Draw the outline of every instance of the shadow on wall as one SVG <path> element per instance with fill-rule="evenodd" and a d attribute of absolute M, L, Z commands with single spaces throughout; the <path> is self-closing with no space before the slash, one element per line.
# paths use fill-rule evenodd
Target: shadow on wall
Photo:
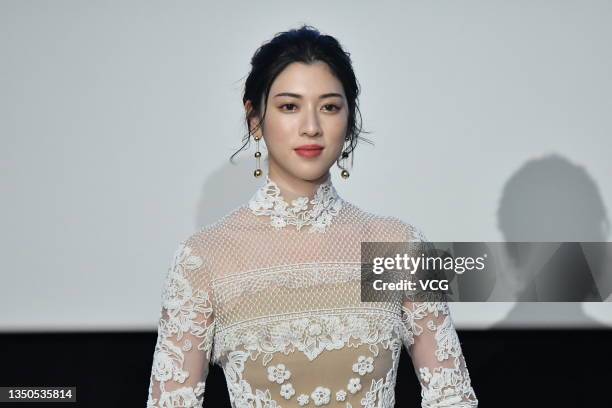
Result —
<path fill-rule="evenodd" d="M 602 198 L 597 185 L 584 168 L 572 163 L 561 155 L 553 154 L 528 161 L 516 171 L 504 186 L 497 214 L 498 226 L 504 238 L 509 243 L 506 247 L 508 256 L 518 268 L 528 262 L 527 258 L 534 259 L 534 254 L 514 250 L 512 242 L 601 242 L 607 240 L 610 228 Z M 564 251 L 559 251 L 551 256 L 546 256 L 547 261 L 536 276 L 518 276 L 525 283 L 518 297 L 524 300 L 550 300 L 561 293 L 549 294 L 546 290 L 554 286 L 555 281 L 570 284 L 560 286 L 571 287 L 573 302 L 518 302 L 505 318 L 491 328 L 499 328 L 512 326 L 543 327 L 575 321 L 575 326 L 591 327 L 604 326 L 584 313 L 580 300 L 599 301 L 609 296 L 609 288 L 601 289 L 602 276 L 597 275 L 606 268 L 593 267 L 606 259 L 606 254 L 590 254 L 588 261 L 579 249 L 566 247 Z M 560 253 L 570 254 L 568 258 L 561 259 L 555 256 Z"/>
<path fill-rule="evenodd" d="M 196 230 L 217 221 L 223 216 L 242 205 L 245 205 L 254 193 L 257 188 L 265 183 L 266 171 L 261 177 L 255 178 L 253 174 L 256 167 L 256 163 L 254 158 L 250 159 L 245 159 L 235 160 L 236 165 L 230 163 L 223 166 L 208 177 L 202 188 L 196 212 L 195 218 Z M 261 165 L 261 169 L 266 169 L 268 165 L 267 159 L 262 156 Z"/>

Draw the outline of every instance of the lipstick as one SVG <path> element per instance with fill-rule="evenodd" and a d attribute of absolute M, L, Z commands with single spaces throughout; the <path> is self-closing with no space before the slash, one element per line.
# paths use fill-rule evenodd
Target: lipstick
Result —
<path fill-rule="evenodd" d="M 310 158 L 320 155 L 323 149 L 323 146 L 315 144 L 311 144 L 307 145 L 303 145 L 296 148 L 295 150 L 297 154 L 303 157 Z"/>

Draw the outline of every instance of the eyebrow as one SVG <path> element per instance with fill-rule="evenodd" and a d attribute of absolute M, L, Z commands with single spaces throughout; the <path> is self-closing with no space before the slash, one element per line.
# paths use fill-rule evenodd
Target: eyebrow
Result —
<path fill-rule="evenodd" d="M 282 92 L 275 95 L 273 96 L 276 97 L 285 96 L 292 97 L 300 99 L 302 98 L 302 95 L 294 93 L 288 92 Z M 330 97 L 338 97 L 342 98 L 342 95 L 338 93 L 327 93 L 319 96 L 319 99 L 322 99 Z"/>

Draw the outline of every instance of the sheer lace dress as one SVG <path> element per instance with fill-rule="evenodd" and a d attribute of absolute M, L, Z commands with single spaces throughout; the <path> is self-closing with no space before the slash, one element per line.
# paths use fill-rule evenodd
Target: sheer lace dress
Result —
<path fill-rule="evenodd" d="M 248 202 L 190 236 L 179 245 L 168 272 L 163 292 L 147 407 L 207 407 L 204 397 L 205 385 L 210 363 L 223 367 L 232 408 L 342 407 L 347 408 L 368 407 L 393 408 L 395 398 L 394 389 L 401 348 L 406 347 L 421 385 L 422 407 L 476 407 L 477 403 L 459 341 L 446 302 L 422 302 L 408 301 L 371 303 L 360 301 L 361 241 L 406 242 L 424 241 L 424 236 L 415 227 L 394 217 L 385 217 L 368 213 L 340 197 L 329 178 L 318 187 L 313 197 L 300 197 L 287 204 L 274 180 L 268 177 Z"/>

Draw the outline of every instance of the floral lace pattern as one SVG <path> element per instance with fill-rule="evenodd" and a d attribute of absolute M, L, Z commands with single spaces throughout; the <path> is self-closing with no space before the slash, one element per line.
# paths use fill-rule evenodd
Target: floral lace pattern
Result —
<path fill-rule="evenodd" d="M 279 186 L 270 178 L 266 175 L 266 183 L 258 189 L 249 201 L 249 208 L 257 215 L 270 216 L 272 226 L 279 229 L 289 225 L 295 225 L 298 231 L 307 224 L 311 226 L 308 232 L 324 232 L 327 226 L 331 224 L 332 218 L 342 209 L 342 200 L 338 195 L 331 181 L 331 176 L 324 182 L 319 184 L 312 200 L 305 196 L 293 199 L 290 206 L 282 196 Z M 308 209 L 309 202 L 312 207 Z"/>
<path fill-rule="evenodd" d="M 224 369 L 229 373 L 228 381 L 232 380 L 236 407 L 257 407 L 259 403 L 277 406 L 268 389 L 252 391 L 242 376 L 245 360 L 260 360 L 264 366 L 276 355 L 302 352 L 312 361 L 324 350 L 335 350 L 367 344 L 373 356 L 360 355 L 350 369 L 359 376 L 349 378 L 344 388 L 335 392 L 336 401 L 345 401 L 348 396 L 360 393 L 364 387 L 360 377 L 373 371 L 379 346 L 392 350 L 393 364 L 385 377 L 372 380 L 360 401 L 361 407 L 394 407 L 394 387 L 401 343 L 400 338 L 408 348 L 418 343 L 418 337 L 430 333 L 435 341 L 431 354 L 436 362 L 450 365 L 437 365 L 419 366 L 418 373 L 422 386 L 421 394 L 424 407 L 477 407 L 477 402 L 462 355 L 458 337 L 452 327 L 447 303 L 438 302 L 425 302 L 403 305 L 401 319 L 372 319 L 352 313 L 317 314 L 307 318 L 296 318 L 274 322 L 262 320 L 243 327 L 236 327 L 222 335 L 224 343 L 220 351 L 226 350 L 229 359 Z M 299 391 L 296 400 L 300 406 L 320 406 L 329 404 L 332 394 L 330 389 L 322 385 L 307 393 L 296 389 L 292 383 L 285 383 L 291 376 L 291 370 L 284 364 L 267 366 L 268 380 L 282 385 L 280 392 L 281 398 L 290 399 Z M 408 329 L 410 335 L 406 336 L 400 328 Z M 379 312 L 371 316 L 381 316 Z"/>
<path fill-rule="evenodd" d="M 199 256 L 192 254 L 192 249 L 182 242 L 174 256 L 172 264 L 168 272 L 162 295 L 162 311 L 159 318 L 158 337 L 154 353 L 150 386 L 147 407 L 192 407 L 201 406 L 205 387 L 205 381 L 197 381 L 194 386 L 182 386 L 190 376 L 189 371 L 185 369 L 186 363 L 185 353 L 193 350 L 192 340 L 202 340 L 195 346 L 203 353 L 210 356 L 213 335 L 211 326 L 206 323 L 213 311 L 212 304 L 207 292 L 194 289 L 186 277 L 187 272 L 196 270 L 202 266 L 203 261 Z M 159 398 L 153 396 L 153 381 L 158 382 Z M 168 383 L 173 386 L 174 390 L 165 390 Z"/>
<path fill-rule="evenodd" d="M 338 311 L 334 313 L 304 313 L 304 317 L 292 318 L 285 316 L 279 316 L 278 321 L 268 318 L 237 325 L 229 329 L 220 329 L 216 333 L 215 361 L 221 361 L 221 355 L 237 348 L 241 348 L 248 352 L 252 360 L 256 360 L 261 355 L 264 366 L 279 352 L 286 355 L 300 350 L 311 362 L 324 351 L 338 350 L 346 346 L 356 347 L 366 343 L 373 354 L 377 356 L 379 344 L 386 348 L 393 339 L 395 333 L 400 337 L 404 332 L 396 319 L 386 310 Z"/>
<path fill-rule="evenodd" d="M 246 361 L 250 358 L 257 358 L 261 353 L 253 354 L 244 350 L 237 350 L 228 352 L 224 370 L 230 393 L 230 399 L 236 408 L 243 408 L 270 407 L 280 408 L 279 403 L 272 398 L 270 389 L 253 389 L 247 380 L 243 376 Z M 384 378 L 371 381 L 370 388 L 360 400 L 361 406 L 373 408 L 392 408 L 394 403 L 394 388 L 401 345 L 399 338 L 395 337 L 389 342 L 378 342 L 391 350 L 392 358 L 394 362 Z M 290 371 L 283 363 L 267 367 L 268 380 L 272 382 L 284 383 L 280 388 L 280 396 L 287 400 L 292 399 L 296 392 L 293 384 L 285 381 L 291 377 Z M 331 389 L 322 385 L 318 385 L 309 393 L 300 393 L 296 398 L 296 402 L 301 406 L 307 406 L 312 403 L 316 406 L 328 405 L 332 397 Z M 349 379 L 345 389 L 341 389 L 335 393 L 336 401 L 345 401 L 349 394 L 353 395 L 359 393 L 363 387 L 360 377 L 354 377 Z M 360 367 L 365 367 L 362 376 L 371 371 L 373 367 L 373 357 L 360 356 L 356 364 Z M 378 354 L 378 346 L 370 349 L 373 353 Z M 351 403 L 347 402 L 345 407 L 352 408 Z"/>
<path fill-rule="evenodd" d="M 446 365 L 439 365 L 432 369 L 428 366 L 418 366 L 418 372 L 422 387 L 421 394 L 424 408 L 432 408 L 444 406 L 473 407 L 477 406 L 477 401 L 474 391 L 471 386 L 471 381 L 460 346 L 460 342 L 451 320 L 448 304 L 444 302 L 414 302 L 409 307 L 403 306 L 403 320 L 410 329 L 407 345 L 412 347 L 418 340 L 418 336 L 433 336 L 436 346 L 434 354 L 435 361 Z"/>
<path fill-rule="evenodd" d="M 204 404 L 204 393 L 209 364 L 219 365 L 223 371 L 232 408 L 282 408 L 295 407 L 392 408 L 395 404 L 394 390 L 402 346 L 406 348 L 421 386 L 422 408 L 477 407 L 477 401 L 448 305 L 435 298 L 418 301 L 403 294 L 393 294 L 388 302 L 362 302 L 359 295 L 361 273 L 359 247 L 364 240 L 395 242 L 399 239 L 425 241 L 424 234 L 392 217 L 380 218 L 339 200 L 329 181 L 322 184 L 310 202 L 301 197 L 288 206 L 271 180 L 256 193 L 248 208 L 243 206 L 222 221 L 205 228 L 182 243 L 174 255 L 164 285 L 147 402 L 147 408 L 203 407 L 214 404 L 214 395 L 208 404 Z M 297 234 L 273 233 L 289 224 L 299 229 L 309 224 L 313 232 L 332 232 L 324 234 Z M 253 219 L 253 214 L 270 218 L 273 228 Z"/>

